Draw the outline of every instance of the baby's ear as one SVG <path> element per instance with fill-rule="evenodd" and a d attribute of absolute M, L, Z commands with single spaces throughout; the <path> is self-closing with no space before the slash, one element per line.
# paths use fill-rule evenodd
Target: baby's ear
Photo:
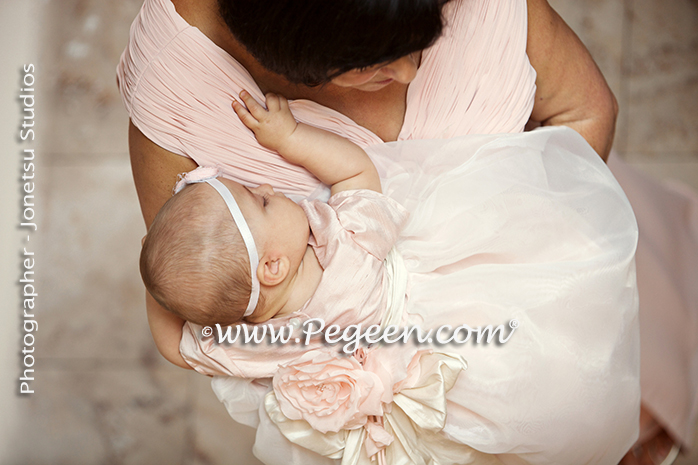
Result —
<path fill-rule="evenodd" d="M 290 260 L 285 256 L 270 257 L 265 255 L 260 261 L 257 271 L 257 276 L 261 284 L 267 286 L 275 286 L 284 281 L 288 274 L 290 269 Z"/>

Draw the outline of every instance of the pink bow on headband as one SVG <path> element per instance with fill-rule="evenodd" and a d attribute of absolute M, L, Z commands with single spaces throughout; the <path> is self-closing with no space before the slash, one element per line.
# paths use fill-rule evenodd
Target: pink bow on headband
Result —
<path fill-rule="evenodd" d="M 174 195 L 181 191 L 187 185 L 195 183 L 199 183 L 218 178 L 221 174 L 221 167 L 204 166 L 200 166 L 189 172 L 183 173 L 178 175 L 178 180 L 173 190 L 173 195 Z"/>

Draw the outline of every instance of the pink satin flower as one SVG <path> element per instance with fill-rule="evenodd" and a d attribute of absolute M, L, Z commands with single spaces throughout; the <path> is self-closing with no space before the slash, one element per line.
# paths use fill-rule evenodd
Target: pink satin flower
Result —
<path fill-rule="evenodd" d="M 337 432 L 343 429 L 356 429 L 364 426 L 369 416 L 383 414 L 381 402 L 381 398 L 385 390 L 379 377 L 373 373 L 364 371 L 361 363 L 354 358 L 331 354 L 320 351 L 311 351 L 292 363 L 281 367 L 273 378 L 273 387 L 280 409 L 286 417 L 292 420 L 304 420 L 314 429 L 322 433 Z"/>

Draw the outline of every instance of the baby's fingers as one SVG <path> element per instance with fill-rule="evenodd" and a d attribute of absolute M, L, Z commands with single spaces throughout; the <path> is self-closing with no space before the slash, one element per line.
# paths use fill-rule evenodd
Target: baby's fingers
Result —
<path fill-rule="evenodd" d="M 259 125 L 258 120 L 249 112 L 246 107 L 236 100 L 233 100 L 232 105 L 233 108 L 236 113 L 245 126 L 253 130 Z"/>
<path fill-rule="evenodd" d="M 285 97 L 277 94 L 271 93 L 267 93 L 265 97 L 266 97 L 266 102 L 267 108 L 270 112 L 274 112 L 288 108 L 288 103 Z"/>
<path fill-rule="evenodd" d="M 248 92 L 244 90 L 240 92 L 240 98 L 242 99 L 251 115 L 255 117 L 258 120 L 264 118 L 267 113 L 267 109 L 257 102 L 255 98 L 251 96 Z"/>

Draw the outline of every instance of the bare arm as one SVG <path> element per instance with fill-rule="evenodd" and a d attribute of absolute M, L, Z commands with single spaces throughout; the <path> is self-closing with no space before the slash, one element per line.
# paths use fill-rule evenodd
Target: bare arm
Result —
<path fill-rule="evenodd" d="M 243 123 L 254 132 L 259 143 L 265 147 L 276 151 L 287 160 L 304 167 L 324 183 L 330 185 L 332 194 L 346 190 L 357 189 L 368 189 L 381 192 L 380 180 L 376 168 L 364 150 L 348 140 L 335 134 L 301 123 L 297 123 L 291 114 L 286 98 L 273 94 L 267 94 L 266 98 L 267 108 L 262 107 L 250 94 L 244 91 L 240 95 L 247 108 L 235 100 L 232 106 Z"/>
<path fill-rule="evenodd" d="M 164 203 L 171 197 L 172 189 L 178 174 L 193 169 L 197 166 L 192 160 L 169 152 L 161 148 L 145 137 L 131 122 L 129 128 L 129 146 L 133 176 L 145 224 L 148 229 L 155 216 Z M 146 305 L 150 330 L 156 345 L 163 357 L 172 363 L 183 368 L 192 369 L 184 360 L 179 351 L 179 343 L 181 338 L 184 321 L 164 309 L 146 292 Z"/>
<path fill-rule="evenodd" d="M 177 366 L 188 369 L 193 369 L 186 363 L 179 350 L 179 345 L 181 340 L 184 321 L 180 318 L 166 310 L 158 304 L 150 294 L 146 292 L 146 305 L 149 325 L 152 336 L 158 350 L 165 359 Z"/>
<path fill-rule="evenodd" d="M 528 34 L 527 53 L 530 61 L 537 73 L 535 102 L 531 119 L 544 125 L 563 125 L 573 128 L 582 135 L 604 160 L 607 159 L 612 146 L 618 109 L 616 101 L 603 76 L 587 50 L 575 34 L 549 5 L 546 0 L 528 0 Z"/>

